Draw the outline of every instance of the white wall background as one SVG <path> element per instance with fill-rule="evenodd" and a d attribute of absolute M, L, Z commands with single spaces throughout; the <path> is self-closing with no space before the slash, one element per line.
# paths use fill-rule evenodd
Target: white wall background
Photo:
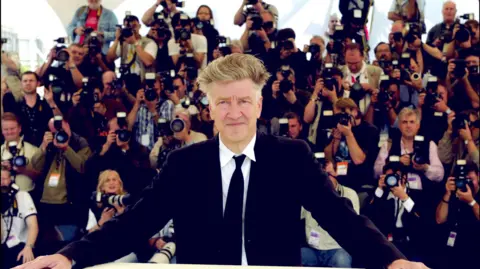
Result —
<path fill-rule="evenodd" d="M 87 0 L 1 0 L 1 22 L 2 26 L 10 27 L 19 34 L 19 38 L 39 38 L 43 41 L 46 48 L 53 46 L 53 40 L 61 36 L 66 36 L 65 27 L 79 6 L 86 4 Z M 301 47 L 308 42 L 312 34 L 323 35 L 326 29 L 329 14 L 338 13 L 338 0 L 267 0 L 267 3 L 273 4 L 278 8 L 280 17 L 279 28 L 292 27 L 297 35 L 297 46 Z M 232 39 L 239 38 L 244 28 L 233 25 L 233 16 L 240 6 L 242 0 L 186 0 L 186 6 L 183 10 L 193 17 L 197 8 L 202 4 L 208 4 L 213 10 L 215 21 L 215 25 L 222 35 L 230 36 Z M 388 11 L 393 0 L 376 0 L 372 13 L 373 17 L 370 35 L 370 44 L 372 48 L 380 41 L 386 41 L 390 29 L 391 23 L 387 18 Z M 114 11 L 120 21 L 124 18 L 125 11 L 129 10 L 140 19 L 144 11 L 154 4 L 156 0 L 103 0 L 104 6 Z M 427 29 L 442 20 L 441 10 L 444 0 L 426 0 L 425 14 Z M 475 13 L 475 17 L 479 19 L 479 0 L 457 0 L 457 14 L 470 13 Z M 142 33 L 146 33 L 147 29 L 144 25 Z"/>

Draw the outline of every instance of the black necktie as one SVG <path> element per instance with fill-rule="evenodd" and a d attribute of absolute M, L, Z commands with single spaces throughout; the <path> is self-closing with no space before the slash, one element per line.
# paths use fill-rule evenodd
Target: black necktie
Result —
<path fill-rule="evenodd" d="M 231 179 L 228 192 L 224 215 L 224 238 L 225 246 L 223 256 L 225 264 L 234 265 L 241 265 L 242 249 L 242 229 L 243 207 L 244 185 L 244 180 L 241 168 L 242 165 L 246 156 L 244 154 L 237 157 L 233 157 L 236 163 L 236 167 Z"/>

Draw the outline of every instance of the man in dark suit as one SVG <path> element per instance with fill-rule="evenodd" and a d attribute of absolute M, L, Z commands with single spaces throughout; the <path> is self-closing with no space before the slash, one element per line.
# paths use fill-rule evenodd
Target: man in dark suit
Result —
<path fill-rule="evenodd" d="M 57 254 L 38 259 L 20 268 L 71 268 L 72 262 L 84 266 L 110 261 L 130 253 L 134 246 L 147 239 L 173 218 L 175 227 L 177 263 L 243 265 L 276 265 L 287 266 L 300 265 L 300 241 L 291 230 L 299 227 L 301 206 L 308 210 L 321 226 L 333 236 L 352 256 L 371 268 L 387 267 L 391 269 L 422 269 L 425 265 L 407 262 L 404 256 L 383 236 L 367 218 L 357 215 L 347 200 L 339 197 L 328 178 L 320 169 L 306 143 L 302 141 L 257 135 L 256 124 L 262 109 L 261 91 L 269 76 L 261 62 L 251 55 L 233 54 L 213 62 L 204 70 L 199 78 L 200 88 L 207 92 L 212 116 L 219 134 L 216 138 L 174 151 L 169 156 L 151 188 L 146 190 L 142 199 L 120 216 L 104 224 L 101 229 L 66 247 Z M 209 237 L 200 238 L 206 231 Z"/>

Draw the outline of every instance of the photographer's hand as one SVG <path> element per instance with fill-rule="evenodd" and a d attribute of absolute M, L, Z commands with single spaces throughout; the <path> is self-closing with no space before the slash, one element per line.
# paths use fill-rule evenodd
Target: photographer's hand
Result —
<path fill-rule="evenodd" d="M 180 97 L 179 99 L 177 91 L 173 91 L 171 94 L 167 94 L 166 92 L 167 97 L 176 105 L 180 104 Z"/>
<path fill-rule="evenodd" d="M 275 99 L 277 98 L 279 90 L 280 90 L 280 82 L 281 81 L 277 80 L 272 83 L 272 94 Z"/>
<path fill-rule="evenodd" d="M 32 247 L 28 245 L 25 245 L 25 246 L 22 250 L 18 255 L 17 258 L 17 262 L 21 260 L 19 259 L 22 259 L 22 264 L 24 264 L 26 263 L 34 260 L 34 255 L 32 249 Z"/>
<path fill-rule="evenodd" d="M 72 99 L 71 98 L 73 105 L 73 106 L 77 106 L 80 102 L 81 97 L 81 93 L 82 89 L 79 90 L 73 94 Z"/>
<path fill-rule="evenodd" d="M 100 220 L 98 221 L 98 225 L 101 226 L 103 226 L 103 224 L 113 218 L 113 217 L 115 213 L 115 209 L 113 208 L 105 208 L 102 213 Z"/>
<path fill-rule="evenodd" d="M 108 135 L 107 136 L 106 142 L 103 144 L 101 152 L 99 154 L 100 156 L 104 156 L 108 151 L 110 148 L 112 144 L 116 143 L 117 135 L 115 132 L 116 131 L 109 131 Z"/>
<path fill-rule="evenodd" d="M 434 104 L 434 107 L 435 111 L 440 112 L 446 112 L 449 108 L 446 103 L 445 100 L 438 98 L 437 99 L 437 103 Z"/>
<path fill-rule="evenodd" d="M 411 159 L 410 155 L 406 154 L 404 156 L 403 154 L 400 158 L 400 162 L 405 166 L 410 166 Z"/>
<path fill-rule="evenodd" d="M 136 98 L 135 101 L 136 99 L 135 105 L 139 105 L 143 102 L 145 101 L 145 96 L 144 89 L 139 89 L 136 94 Z"/>
<path fill-rule="evenodd" d="M 374 104 L 378 103 L 378 93 L 379 93 L 378 91 L 374 91 L 371 96 L 371 103 Z"/>
<path fill-rule="evenodd" d="M 119 27 L 117 27 L 115 33 L 115 41 L 119 41 L 120 40 L 121 32 L 121 28 Z"/>
<path fill-rule="evenodd" d="M 465 203 L 469 204 L 474 200 L 473 198 L 472 191 L 469 185 L 467 183 L 466 188 L 467 188 L 466 192 L 462 192 L 461 189 L 457 189 L 456 194 L 459 200 Z"/>
<path fill-rule="evenodd" d="M 53 96 L 52 86 L 50 83 L 49 87 L 44 87 L 44 98 L 47 102 L 50 107 L 55 107 L 56 105 Z"/>
<path fill-rule="evenodd" d="M 286 93 L 284 93 L 284 97 L 286 98 L 289 103 L 294 104 L 297 100 L 297 98 L 294 91 L 292 90 L 290 90 Z"/>
<path fill-rule="evenodd" d="M 415 163 L 414 159 L 413 161 L 412 159 L 413 168 L 418 171 L 421 172 L 426 172 L 428 170 L 429 166 L 428 164 L 423 164 L 423 165 Z"/>
<path fill-rule="evenodd" d="M 12 170 L 12 168 L 10 160 L 5 160 L 1 162 L 1 165 L 7 170 Z"/>
<path fill-rule="evenodd" d="M 456 66 L 457 65 L 453 62 L 454 60 L 455 59 L 451 59 L 450 58 L 449 63 L 447 67 L 447 78 L 455 78 L 455 76 L 453 72 Z"/>
<path fill-rule="evenodd" d="M 452 123 L 455 118 L 455 113 L 453 110 L 447 117 L 447 122 L 448 126 L 447 130 L 450 134 L 451 133 L 453 129 L 452 124 Z"/>
<path fill-rule="evenodd" d="M 386 175 L 383 174 L 382 176 L 381 174 L 378 182 L 378 188 L 383 189 L 387 187 L 385 183 L 385 179 Z"/>
<path fill-rule="evenodd" d="M 42 143 L 40 146 L 40 149 L 45 153 L 48 146 L 53 140 L 53 134 L 51 132 L 47 131 L 48 132 L 45 132 Z"/>
<path fill-rule="evenodd" d="M 78 26 L 80 27 L 75 28 L 74 32 L 75 34 L 80 36 L 84 34 L 84 32 L 85 28 L 82 26 Z"/>
<path fill-rule="evenodd" d="M 448 177 L 447 181 L 445 185 L 445 189 L 446 191 L 444 195 L 444 200 L 448 202 L 450 198 L 452 193 L 456 191 L 456 188 L 455 177 Z"/>
<path fill-rule="evenodd" d="M 342 135 L 346 137 L 349 136 L 353 136 L 353 133 L 351 129 L 352 127 L 350 120 L 348 123 L 348 126 L 343 125 L 339 123 L 338 123 L 336 128 L 340 131 Z"/>
<path fill-rule="evenodd" d="M 468 124 L 466 124 L 465 129 L 460 129 L 459 132 L 460 137 L 464 140 L 462 141 L 472 141 L 472 133 L 470 129 Z"/>
<path fill-rule="evenodd" d="M 317 99 L 319 95 L 320 94 L 322 93 L 323 95 L 324 83 L 324 82 L 322 78 L 318 78 L 320 79 L 317 79 L 312 96 L 312 98 Z"/>
<path fill-rule="evenodd" d="M 424 105 L 426 93 L 424 92 L 422 93 L 420 93 L 418 97 L 418 108 L 422 108 L 423 104 Z"/>

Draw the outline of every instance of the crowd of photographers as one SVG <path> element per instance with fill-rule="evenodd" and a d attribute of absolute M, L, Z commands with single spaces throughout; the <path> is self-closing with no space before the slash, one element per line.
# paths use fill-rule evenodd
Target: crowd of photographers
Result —
<path fill-rule="evenodd" d="M 315 35 L 301 50 L 295 41 L 296 33 L 292 28 L 278 29 L 278 12 L 275 6 L 260 0 L 239 0 L 240 7 L 234 17 L 234 24 L 246 29 L 239 40 L 233 40 L 221 35 L 215 27 L 212 9 L 205 5 L 199 7 L 194 18 L 182 12 L 183 2 L 176 0 L 156 0 L 140 19 L 128 12 L 120 25 L 112 11 L 101 5 L 101 0 L 88 0 L 87 4 L 76 11 L 66 30 L 72 43 L 66 46 L 66 38 L 58 38 L 45 63 L 36 70 L 20 74 L 18 59 L 2 50 L 2 135 L 1 158 L 3 268 L 27 262 L 37 256 L 54 253 L 70 242 L 101 228 L 105 222 L 120 214 L 139 197 L 161 168 L 170 151 L 214 137 L 217 133 L 209 113 L 209 101 L 196 84 L 197 76 L 209 62 L 232 53 L 251 53 L 264 62 L 272 77 L 263 90 L 263 109 L 258 124 L 258 132 L 305 140 L 340 195 L 350 200 L 356 212 L 370 217 L 387 239 L 395 244 L 410 260 L 421 261 L 434 268 L 473 268 L 477 263 L 475 246 L 480 242 L 479 141 L 480 34 L 478 21 L 470 14 L 459 15 L 454 2 L 446 1 L 442 8 L 443 21 L 426 30 L 424 20 L 425 0 L 393 0 L 388 17 L 393 22 L 388 39 L 375 45 L 368 42 L 367 15 L 374 1 L 339 0 L 340 18 L 333 14 L 325 35 Z M 361 267 L 312 217 L 308 211 L 303 210 L 301 216 L 303 231 L 299 236 L 302 243 L 302 266 Z M 171 222 L 129 255 L 117 258 L 123 262 L 175 263 L 175 224 Z M 148 36 L 140 36 L 140 27 L 149 27 Z M 37 92 L 38 86 L 44 86 L 43 98 Z M 368 59 L 369 50 L 374 50 L 375 59 Z"/>

